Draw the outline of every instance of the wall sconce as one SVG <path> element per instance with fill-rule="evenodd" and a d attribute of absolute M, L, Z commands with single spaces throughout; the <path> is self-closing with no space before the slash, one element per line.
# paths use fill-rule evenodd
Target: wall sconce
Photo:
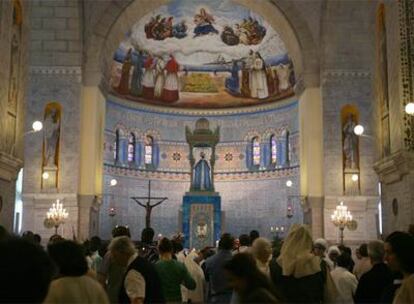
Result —
<path fill-rule="evenodd" d="M 406 104 L 405 108 L 405 112 L 409 115 L 414 115 L 414 102 L 410 102 Z"/>

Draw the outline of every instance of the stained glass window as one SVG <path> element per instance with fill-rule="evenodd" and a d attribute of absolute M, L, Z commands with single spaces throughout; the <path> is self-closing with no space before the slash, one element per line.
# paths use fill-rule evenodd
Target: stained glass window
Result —
<path fill-rule="evenodd" d="M 277 150 L 276 139 L 274 135 L 272 135 L 271 138 L 270 142 L 271 148 L 271 164 L 274 164 L 274 166 L 277 162 Z"/>
<path fill-rule="evenodd" d="M 115 161 L 118 161 L 119 159 L 119 130 L 116 130 L 115 141 L 114 140 L 113 150 L 113 154 L 114 152 L 113 156 Z"/>
<path fill-rule="evenodd" d="M 145 164 L 152 164 L 153 162 L 153 139 L 151 136 L 147 136 L 146 138 L 145 147 Z"/>
<path fill-rule="evenodd" d="M 260 143 L 258 137 L 254 137 L 252 141 L 253 161 L 253 165 L 258 166 L 260 165 Z"/>
<path fill-rule="evenodd" d="M 129 137 L 128 144 L 128 162 L 134 162 L 135 158 L 135 136 L 132 132 Z"/>

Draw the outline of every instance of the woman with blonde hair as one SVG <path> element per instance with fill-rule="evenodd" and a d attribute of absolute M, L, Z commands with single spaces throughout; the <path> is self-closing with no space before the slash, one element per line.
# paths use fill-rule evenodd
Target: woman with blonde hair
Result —
<path fill-rule="evenodd" d="M 282 246 L 280 256 L 270 264 L 271 278 L 276 287 L 283 295 L 286 302 L 303 303 L 312 303 L 331 302 L 336 296 L 336 289 L 325 264 L 322 264 L 320 258 L 312 253 L 313 243 L 311 235 L 307 226 L 301 225 L 293 225 L 290 230 L 289 233 Z"/>
<path fill-rule="evenodd" d="M 272 247 L 270 241 L 269 242 L 266 238 L 260 237 L 253 242 L 251 252 L 253 255 L 256 261 L 258 269 L 268 277 L 270 278 L 270 270 L 269 263 L 272 257 Z"/>

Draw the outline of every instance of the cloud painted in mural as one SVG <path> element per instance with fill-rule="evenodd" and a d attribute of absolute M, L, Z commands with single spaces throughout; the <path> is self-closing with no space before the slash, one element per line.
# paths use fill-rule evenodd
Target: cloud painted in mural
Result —
<path fill-rule="evenodd" d="M 111 82 L 114 93 L 126 98 L 142 102 L 179 107 L 212 108 L 220 108 L 252 105 L 281 99 L 292 95 L 294 82 L 293 67 L 285 46 L 279 35 L 261 16 L 242 6 L 236 5 L 229 0 L 221 1 L 214 0 L 204 1 L 176 0 L 146 15 L 137 22 L 115 53 Z"/>

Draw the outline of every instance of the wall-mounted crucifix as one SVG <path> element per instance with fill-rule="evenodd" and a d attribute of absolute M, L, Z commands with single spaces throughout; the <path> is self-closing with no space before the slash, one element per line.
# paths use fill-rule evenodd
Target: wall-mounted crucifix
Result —
<path fill-rule="evenodd" d="M 159 205 L 169 198 L 167 197 L 151 197 L 151 180 L 149 180 L 148 183 L 148 196 L 138 197 L 131 197 L 138 205 L 143 207 L 146 211 L 146 218 L 145 216 L 146 224 L 145 228 L 150 228 L 151 226 L 151 213 L 153 208 Z M 156 203 L 152 204 L 151 205 L 152 201 L 157 201 Z M 146 202 L 142 201 L 146 200 Z"/>

